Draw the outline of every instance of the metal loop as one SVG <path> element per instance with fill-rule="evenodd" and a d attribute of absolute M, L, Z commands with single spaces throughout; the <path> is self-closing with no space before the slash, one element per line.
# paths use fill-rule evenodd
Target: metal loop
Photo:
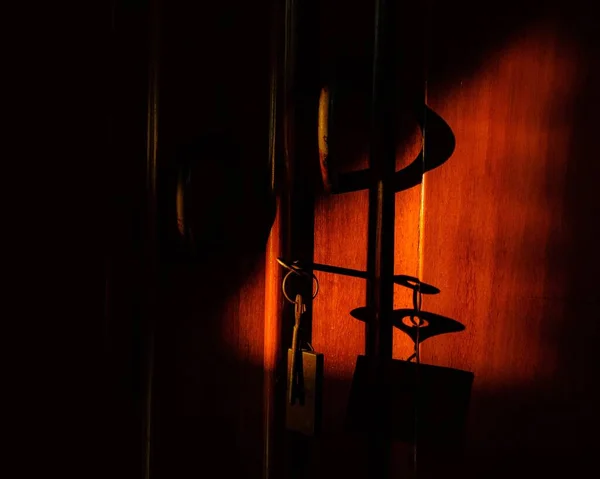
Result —
<path fill-rule="evenodd" d="M 285 276 L 282 283 L 282 291 L 285 297 L 290 303 L 295 304 L 296 302 L 290 298 L 286 291 L 286 283 L 288 278 L 293 274 L 297 274 L 301 276 L 307 277 L 311 277 L 315 287 L 313 292 L 312 299 L 316 297 L 319 291 L 319 282 L 317 278 L 314 274 L 310 274 L 303 272 L 302 274 L 286 265 L 286 267 L 290 270 Z"/>

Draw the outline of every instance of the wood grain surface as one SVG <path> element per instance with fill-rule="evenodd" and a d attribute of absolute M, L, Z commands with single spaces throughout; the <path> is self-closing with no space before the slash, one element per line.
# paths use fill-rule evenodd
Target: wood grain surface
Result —
<path fill-rule="evenodd" d="M 424 299 L 423 308 L 461 321 L 467 330 L 428 340 L 422 347 L 423 362 L 474 371 L 475 379 L 469 422 L 466 461 L 432 452 L 422 457 L 421 477 L 488 477 L 529 477 L 562 471 L 564 475 L 578 475 L 598 444 L 594 434 L 599 422 L 594 380 L 599 373 L 596 359 L 599 253 L 594 231 L 599 213 L 596 133 L 599 98 L 598 36 L 587 1 L 568 4 L 510 1 L 489 8 L 504 15 L 487 13 L 484 5 L 462 0 L 419 2 L 401 7 L 398 22 L 400 112 L 397 170 L 417 156 L 423 140 L 410 109 L 424 101 L 453 128 L 457 148 L 448 162 L 426 174 L 422 184 L 396 194 L 394 273 L 416 276 L 442 290 Z M 262 251 L 237 249 L 256 233 L 244 227 L 231 251 L 245 257 L 243 270 L 225 254 L 208 259 L 199 272 L 184 264 L 167 264 L 163 287 L 162 323 L 157 351 L 157 412 L 154 474 L 159 478 L 195 477 L 217 469 L 220 475 L 262 476 L 266 452 L 273 454 L 267 435 L 281 349 L 287 348 L 281 330 L 282 299 L 277 286 L 282 276 L 273 261 L 280 251 L 278 221 Z M 247 150 L 243 172 L 254 172 L 267 158 L 268 74 L 266 25 L 246 23 L 248 10 L 235 11 L 214 4 L 207 9 L 169 6 L 163 103 L 163 161 L 167 163 L 177 144 L 217 124 L 230 126 Z M 306 477 L 368 478 L 365 443 L 345 431 L 346 409 L 356 357 L 365 351 L 365 326 L 348 313 L 366 302 L 366 280 L 317 272 L 322 288 L 313 305 L 312 346 L 324 355 L 323 436 L 310 442 Z M 316 197 L 314 216 L 314 262 L 361 270 L 366 270 L 368 191 Z M 327 1 L 319 5 L 322 74 L 341 57 L 359 77 L 368 68 L 374 6 L 369 1 L 340 15 L 340 3 Z M 360 79 L 354 83 L 355 116 L 346 115 L 345 157 L 335 161 L 345 172 L 366 167 L 365 93 Z M 411 450 L 405 445 L 394 445 L 392 475 L 407 478 L 411 473 Z M 245 42 L 221 53 L 206 48 L 217 31 L 215 17 L 227 33 Z M 230 194 L 240 213 L 231 220 L 251 226 L 250 202 L 256 193 L 250 186 L 245 196 Z M 394 332 L 394 358 L 410 356 L 413 343 L 402 333 Z M 395 308 L 411 307 L 410 290 L 395 285 Z M 190 66 L 200 44 L 208 51 L 202 61 L 211 68 L 197 69 Z M 202 18 L 202 29 L 191 19 Z"/>
<path fill-rule="evenodd" d="M 349 478 L 369 477 L 367 447 L 364 438 L 350 435 L 345 431 L 346 409 L 357 356 L 365 353 L 365 325 L 350 316 L 349 311 L 367 304 L 366 280 L 318 272 L 322 290 L 314 304 L 313 327 L 313 346 L 325 356 L 324 406 L 324 434 L 316 443 L 310 477 L 327 477 L 342 475 Z M 347 21 L 337 22 L 332 14 L 339 5 L 334 2 L 323 2 L 323 23 L 329 27 L 321 32 L 325 44 L 322 55 L 324 65 L 340 57 L 346 60 L 344 82 L 351 91 L 347 103 L 335 106 L 337 126 L 344 131 L 344 143 L 338 150 L 343 157 L 331 158 L 331 165 L 342 173 L 368 168 L 368 126 L 369 76 L 364 70 L 370 71 L 370 51 L 373 32 L 374 4 L 364 5 L 349 13 Z M 367 266 L 367 250 L 369 195 L 367 190 L 317 198 L 315 213 L 315 262 L 365 271 Z M 416 121 L 415 103 L 424 102 L 424 71 L 422 31 L 424 25 L 423 4 L 398 9 L 398 28 L 395 32 L 400 53 L 398 73 L 401 89 L 396 102 L 399 113 L 397 159 L 396 170 L 402 169 L 416 158 L 422 146 L 422 135 Z M 414 276 L 418 274 L 418 248 L 420 232 L 421 188 L 415 187 L 396 196 L 395 247 L 394 273 Z M 410 469 L 410 452 L 404 444 L 394 447 L 392 475 L 405 475 Z M 412 341 L 403 333 L 394 331 L 394 357 L 406 359 L 413 351 Z M 394 306 L 398 308 L 412 306 L 412 292 L 396 285 Z"/>
<path fill-rule="evenodd" d="M 597 54 L 598 35 L 589 28 L 582 12 L 574 15 L 567 4 L 548 12 L 509 35 L 488 52 L 469 75 L 450 80 L 450 73 L 441 66 L 428 79 L 428 105 L 448 121 L 456 136 L 457 151 L 447 164 L 425 175 L 424 224 L 422 279 L 441 288 L 439 295 L 426 298 L 425 307 L 465 323 L 466 331 L 433 339 L 423 345 L 424 361 L 475 372 L 467 460 L 460 465 L 462 477 L 525 477 L 530 474 L 583 471 L 591 456 L 592 444 L 584 437 L 599 417 L 591 408 L 595 396 L 588 379 L 598 374 L 597 363 L 584 360 L 579 348 L 591 352 L 598 337 L 598 328 L 593 324 L 598 304 L 597 282 L 598 252 L 590 243 L 599 202 L 590 194 L 600 172 L 593 160 L 595 121 L 590 122 L 599 97 L 591 79 L 598 79 L 598 69 L 590 59 Z M 468 52 L 442 40 L 440 23 L 449 19 L 434 15 L 432 63 L 443 57 L 444 62 L 460 64 Z M 574 322 L 579 322 L 587 337 L 578 336 Z M 473 12 L 469 15 L 473 22 L 486 23 Z"/>
<path fill-rule="evenodd" d="M 456 151 L 448 163 L 426 174 L 422 185 L 397 194 L 395 273 L 414 275 L 442 290 L 439 295 L 425 297 L 423 308 L 455 319 L 466 325 L 466 331 L 430 339 L 422 348 L 424 362 L 473 371 L 476 377 L 468 433 L 467 461 L 430 451 L 424 457 L 430 463 L 421 468 L 422 478 L 455 473 L 470 477 L 525 477 L 534 471 L 579 470 L 592 454 L 584 435 L 599 421 L 591 406 L 595 397 L 590 381 L 598 368 L 588 360 L 599 332 L 592 319 L 597 316 L 598 297 L 594 270 L 598 267 L 598 252 L 591 242 L 599 202 L 592 193 L 599 169 L 593 162 L 594 110 L 599 104 L 594 82 L 599 72 L 590 59 L 597 54 L 598 36 L 583 17 L 565 5 L 551 5 L 542 11 L 535 2 L 507 5 L 507 11 L 518 12 L 512 20 L 491 18 L 487 13 L 474 11 L 469 1 L 446 6 L 433 1 L 427 10 L 414 9 L 412 18 L 426 17 L 420 41 L 402 39 L 410 73 L 427 82 L 426 103 L 449 123 L 456 137 Z M 325 354 L 326 384 L 346 380 L 362 337 L 343 312 L 363 298 L 363 281 L 322 275 L 323 292 L 315 309 L 315 342 Z M 319 200 L 315 218 L 315 261 L 358 268 L 364 251 L 367 201 L 358 192 Z M 399 133 L 398 169 L 419 149 L 419 133 Z M 333 403 L 344 404 L 348 389 L 340 385 L 335 389 L 325 387 L 326 421 L 342 412 L 329 410 Z M 396 444 L 393 472 L 410 475 L 410 449 Z M 405 358 L 411 353 L 411 341 L 395 332 L 394 357 Z M 395 307 L 410 307 L 409 290 L 396 286 Z M 319 466 L 329 472 L 329 462 L 341 464 L 331 450 Z M 363 473 L 352 456 L 350 478 Z M 573 322 L 579 320 L 588 337 L 580 337 Z M 418 92 L 408 73 L 405 78 L 413 95 Z M 421 41 L 423 58 L 415 54 Z"/>
<path fill-rule="evenodd" d="M 270 4 L 252 5 L 242 2 L 216 4 L 161 1 L 161 76 L 159 142 L 159 171 L 162 226 L 168 229 L 172 199 L 169 179 L 181 147 L 204 139 L 217 132 L 226 132 L 228 143 L 241 145 L 241 158 L 224 157 L 195 158 L 205 164 L 204 185 L 197 191 L 207 195 L 205 210 L 198 212 L 209 221 L 198 231 L 199 253 L 196 258 L 172 257 L 172 243 L 165 241 L 161 245 L 161 309 L 156 342 L 156 366 L 152 477 L 159 478 L 203 477 L 216 471 L 223 476 L 261 477 L 263 472 L 264 437 L 263 416 L 264 381 L 263 356 L 272 359 L 270 329 L 265 328 L 265 289 L 272 283 L 265 276 L 265 252 L 268 232 L 255 221 L 268 210 L 261 198 L 265 193 L 261 178 L 268 161 Z"/>

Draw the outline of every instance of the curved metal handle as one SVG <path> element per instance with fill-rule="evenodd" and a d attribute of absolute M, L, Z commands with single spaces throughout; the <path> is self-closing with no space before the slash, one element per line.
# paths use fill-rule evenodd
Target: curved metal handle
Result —
<path fill-rule="evenodd" d="M 323 87 L 320 94 L 318 112 L 318 143 L 320 166 L 321 175 L 324 188 L 327 193 L 331 193 L 333 188 L 331 170 L 330 172 L 329 155 L 329 127 L 330 111 L 331 95 L 329 87 Z"/>

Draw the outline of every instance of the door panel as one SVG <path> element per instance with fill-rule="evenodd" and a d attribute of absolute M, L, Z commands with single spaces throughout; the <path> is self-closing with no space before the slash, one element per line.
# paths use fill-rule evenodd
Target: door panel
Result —
<path fill-rule="evenodd" d="M 481 14 L 467 9 L 433 13 L 432 62 L 441 62 L 428 81 L 428 104 L 449 122 L 456 136 L 456 150 L 449 163 L 425 176 L 423 279 L 441 288 L 441 294 L 426 299 L 426 307 L 465 323 L 466 331 L 434 339 L 423 344 L 423 357 L 427 362 L 474 371 L 475 378 L 470 417 L 467 461 L 461 471 L 471 477 L 522 477 L 535 469 L 536 473 L 579 470 L 591 451 L 583 436 L 590 426 L 583 418 L 599 420 L 591 407 L 594 396 L 586 378 L 597 375 L 597 366 L 581 360 L 598 338 L 598 329 L 593 322 L 599 296 L 587 286 L 594 282 L 592 270 L 598 266 L 598 254 L 588 242 L 599 203 L 591 197 L 591 187 L 598 179 L 598 167 L 591 161 L 593 126 L 587 119 L 598 94 L 591 82 L 599 73 L 590 58 L 599 40 L 582 17 L 570 15 L 571 6 L 563 5 L 520 25 L 503 25 L 503 36 L 481 56 L 451 37 L 442 39 L 443 24 L 464 14 L 472 24 L 498 28 Z M 464 73 L 454 79 L 450 65 L 476 59 Z"/>
<path fill-rule="evenodd" d="M 263 363 L 265 303 L 265 246 L 268 232 L 256 224 L 257 218 L 268 216 L 264 176 L 268 162 L 269 52 L 270 11 L 268 3 L 257 5 L 240 2 L 223 4 L 195 2 L 162 2 L 161 25 L 159 156 L 159 193 L 161 234 L 160 255 L 160 318 L 157 327 L 154 390 L 153 453 L 153 476 L 159 478 L 202 477 L 212 470 L 224 476 L 244 474 L 248 477 L 261 477 L 263 464 Z M 186 147 L 199 145 L 217 133 L 229 143 L 196 160 L 204 162 L 197 178 L 205 184 L 195 193 L 202 193 L 207 202 L 197 213 L 207 222 L 195 232 L 198 248 L 196 256 L 180 256 L 170 232 L 175 225 L 173 180 L 176 165 Z M 241 149 L 238 159 L 227 155 L 233 143 Z"/>
<path fill-rule="evenodd" d="M 424 299 L 423 309 L 455 319 L 467 326 L 463 332 L 434 337 L 422 345 L 423 362 L 475 372 L 469 423 L 466 462 L 442 453 L 421 456 L 421 477 L 438 477 L 457 468 L 467 477 L 514 477 L 583 463 L 593 444 L 587 441 L 598 422 L 592 380 L 598 372 L 592 357 L 598 336 L 596 274 L 600 259 L 593 232 L 598 210 L 595 188 L 599 172 L 595 156 L 595 110 L 600 104 L 597 35 L 583 3 L 539 8 L 537 2 L 502 2 L 503 15 L 491 16 L 475 1 L 402 3 L 397 21 L 399 113 L 397 170 L 416 158 L 424 142 L 414 111 L 425 103 L 449 124 L 456 138 L 456 151 L 445 164 L 425 174 L 421 184 L 396 194 L 394 273 L 418 277 L 442 291 Z M 281 254 L 286 225 L 280 208 L 268 245 L 254 229 L 252 212 L 265 208 L 251 178 L 268 160 L 268 6 L 222 5 L 185 6 L 171 2 L 164 14 L 160 164 L 167 173 L 179 145 L 216 126 L 227 128 L 243 146 L 244 158 L 238 170 L 250 186 L 243 194 L 229 191 L 215 180 L 221 163 L 207 180 L 211 212 L 240 211 L 230 219 L 240 233 L 225 251 L 205 248 L 201 263 L 163 256 L 159 335 L 157 341 L 154 464 L 157 477 L 194 477 L 212 471 L 261 477 L 265 461 L 283 461 L 282 444 L 289 446 L 280 416 L 284 406 L 276 392 L 284 373 L 283 354 L 292 340 L 282 335 L 285 304 L 278 289 L 282 271 L 273 262 Z M 365 353 L 365 326 L 348 313 L 366 302 L 366 280 L 317 272 L 321 288 L 313 307 L 312 346 L 324 355 L 323 435 L 309 442 L 305 477 L 369 477 L 366 442 L 345 430 L 346 408 L 357 355 Z M 367 167 L 368 89 L 374 8 L 371 1 L 350 8 L 339 2 L 328 1 L 318 4 L 319 79 L 335 64 L 343 62 L 354 104 L 342 119 L 347 133 L 337 167 L 348 172 Z M 368 191 L 359 191 L 338 195 L 316 194 L 314 214 L 314 262 L 365 271 L 367 262 Z M 403 443 L 393 446 L 392 475 L 410 475 L 412 449 Z M 394 358 L 405 359 L 412 353 L 412 343 L 402 332 L 394 332 Z M 411 291 L 395 285 L 395 308 L 412 307 Z M 297 161 L 316 162 L 304 145 Z M 310 121 L 304 120 L 300 137 L 311 138 Z M 271 477 L 281 477 L 282 468 L 273 467 Z M 223 37 L 236 39 L 229 48 Z M 316 144 L 316 96 L 314 140 Z"/>

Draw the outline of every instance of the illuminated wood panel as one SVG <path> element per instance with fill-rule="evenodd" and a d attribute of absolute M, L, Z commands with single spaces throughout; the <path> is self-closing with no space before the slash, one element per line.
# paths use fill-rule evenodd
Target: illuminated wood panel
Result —
<path fill-rule="evenodd" d="M 593 228 L 598 217 L 596 143 L 600 76 L 596 61 L 598 35 L 588 20 L 566 15 L 567 7 L 545 20 L 533 21 L 535 9 L 526 2 L 507 2 L 504 12 L 523 13 L 512 24 L 505 18 L 487 32 L 484 14 L 462 1 L 433 4 L 433 24 L 426 28 L 423 4 L 402 6 L 398 23 L 400 89 L 406 104 L 419 97 L 428 78 L 428 105 L 448 122 L 456 136 L 456 152 L 446 164 L 426 174 L 424 184 L 396 194 L 395 273 L 418 276 L 441 289 L 440 295 L 425 298 L 423 308 L 464 322 L 465 332 L 429 339 L 423 346 L 423 361 L 476 372 L 469 432 L 469 467 L 462 472 L 471 477 L 520 477 L 516 461 L 551 468 L 564 458 L 575 464 L 590 447 L 584 438 L 599 424 L 591 384 L 600 371 L 594 362 L 598 333 L 597 273 L 600 261 Z M 237 263 L 207 262 L 200 271 L 168 265 L 157 358 L 160 419 L 157 424 L 156 477 L 191 477 L 209 469 L 228 475 L 260 476 L 265 438 L 262 414 L 264 402 L 271 400 L 278 378 L 274 372 L 286 339 L 279 336 L 283 303 L 279 292 L 280 272 L 273 262 L 279 251 L 277 222 L 267 252 L 232 250 L 249 260 L 242 274 L 228 274 Z M 217 124 L 230 124 L 247 149 L 246 168 L 257 169 L 266 158 L 267 58 L 252 52 L 267 51 L 266 25 L 247 25 L 250 11 L 236 13 L 234 22 L 226 30 L 246 39 L 224 54 L 209 50 L 212 77 L 188 62 L 214 37 L 213 18 L 229 18 L 230 12 L 213 6 L 214 16 L 192 9 L 193 15 L 167 10 L 172 17 L 167 37 L 163 99 L 164 158 L 169 158 L 176 144 Z M 367 477 L 365 444 L 344 432 L 346 408 L 356 357 L 364 352 L 365 327 L 348 313 L 366 302 L 365 280 L 317 272 L 322 286 L 313 308 L 313 346 L 325 356 L 323 436 L 311 443 L 310 477 Z M 368 194 L 362 191 L 316 199 L 314 229 L 314 259 L 317 263 L 366 270 Z M 357 72 L 368 68 L 373 12 L 371 1 L 341 13 L 339 2 L 323 2 L 321 13 L 322 68 L 340 57 L 356 63 Z M 364 111 L 343 119 L 349 126 L 342 169 L 366 167 Z M 419 154 L 420 135 L 409 115 L 399 132 L 398 170 Z M 399 477 L 410 468 L 410 451 L 402 445 L 394 448 L 394 474 Z M 243 199 L 232 193 L 240 217 L 249 217 L 261 208 L 248 208 L 255 193 L 251 187 Z M 413 345 L 403 334 L 395 332 L 394 357 L 407 358 Z M 410 292 L 396 285 L 395 308 L 411 307 Z M 258 71 L 263 64 L 265 75 L 245 75 L 241 72 Z M 240 233 L 236 246 L 243 246 L 248 238 Z"/>
<path fill-rule="evenodd" d="M 469 429 L 468 461 L 461 473 L 475 477 L 505 477 L 509 470 L 513 478 L 532 470 L 551 472 L 554 468 L 581 467 L 592 447 L 580 435 L 599 419 L 592 406 L 594 394 L 587 376 L 598 376 L 598 365 L 573 360 L 584 357 L 579 348 L 591 354 L 598 339 L 598 328 L 590 322 L 597 316 L 598 294 L 591 289 L 599 259 L 597 249 L 590 243 L 599 206 L 593 191 L 600 170 L 593 160 L 595 127 L 588 118 L 598 106 L 598 66 L 590 66 L 590 60 L 597 52 L 598 37 L 581 17 L 571 26 L 567 9 L 530 24 L 487 52 L 484 60 L 467 75 L 452 75 L 442 68 L 429 78 L 428 104 L 450 124 L 456 136 L 457 151 L 447 164 L 425 175 L 423 279 L 441 288 L 441 294 L 426 299 L 425 308 L 459 320 L 467 326 L 464 332 L 431 339 L 422 346 L 425 362 L 474 371 L 475 379 Z M 436 38 L 433 57 L 460 64 L 470 52 Z M 587 337 L 574 333 L 575 315 Z"/>
<path fill-rule="evenodd" d="M 317 272 L 320 283 L 320 292 L 314 303 L 313 324 L 313 347 L 324 355 L 323 416 L 323 436 L 317 448 L 313 473 L 320 477 L 328 477 L 337 469 L 352 474 L 364 467 L 365 455 L 356 441 L 344 434 L 344 425 L 346 418 L 346 409 L 356 357 L 364 352 L 365 338 L 365 325 L 350 316 L 349 311 L 364 304 L 366 296 L 366 281 L 362 279 Z M 315 212 L 315 262 L 365 271 L 366 264 L 368 193 L 364 191 L 322 198 L 318 203 Z M 349 449 L 355 452 L 348 457 Z"/>
<path fill-rule="evenodd" d="M 352 377 L 357 357 L 365 352 L 365 325 L 350 316 L 350 310 L 366 305 L 366 280 L 320 273 L 321 292 L 314 304 L 313 329 L 313 345 L 325 357 L 324 403 L 323 408 L 324 436 L 315 443 L 312 477 L 329 477 L 341 475 L 354 478 L 369 477 L 367 447 L 362 439 L 348 434 L 344 427 Z M 335 166 L 342 172 L 355 171 L 368 167 L 369 98 L 374 7 L 371 1 L 345 14 L 341 22 L 338 3 L 326 2 L 322 13 L 323 25 L 323 63 L 342 60 L 350 62 L 354 69 L 347 65 L 345 82 L 353 87 L 343 113 L 337 117 L 345 133 L 342 154 Z M 367 266 L 367 250 L 369 194 L 363 191 L 318 198 L 315 211 L 315 262 L 365 271 Z M 416 121 L 415 105 L 424 100 L 424 74 L 422 30 L 424 20 L 423 5 L 404 5 L 398 12 L 398 27 L 395 31 L 398 50 L 398 96 L 397 107 L 399 115 L 396 170 L 400 170 L 412 162 L 421 151 L 422 137 Z M 396 195 L 395 248 L 394 273 L 414 276 L 418 274 L 418 254 L 421 188 L 417 186 Z M 404 475 L 408 472 L 410 453 L 404 445 L 395 445 L 393 453 L 391 474 Z M 412 341 L 403 333 L 394 331 L 394 357 L 406 359 L 412 352 Z M 395 308 L 410 307 L 412 303 L 412 292 L 396 285 L 394 300 Z"/>
<path fill-rule="evenodd" d="M 422 204 L 421 199 L 422 189 L 421 184 L 396 194 L 395 239 L 394 274 L 420 277 L 419 255 L 420 247 L 420 221 L 422 214 Z M 416 124 L 417 123 L 402 125 L 405 129 L 402 133 L 406 138 L 400 145 L 397 154 L 397 170 L 404 168 L 417 157 L 422 146 L 422 133 Z M 414 343 L 406 334 L 395 328 L 394 333 L 394 359 L 406 359 L 414 352 Z M 394 309 L 413 308 L 412 290 L 395 284 L 394 299 Z"/>

